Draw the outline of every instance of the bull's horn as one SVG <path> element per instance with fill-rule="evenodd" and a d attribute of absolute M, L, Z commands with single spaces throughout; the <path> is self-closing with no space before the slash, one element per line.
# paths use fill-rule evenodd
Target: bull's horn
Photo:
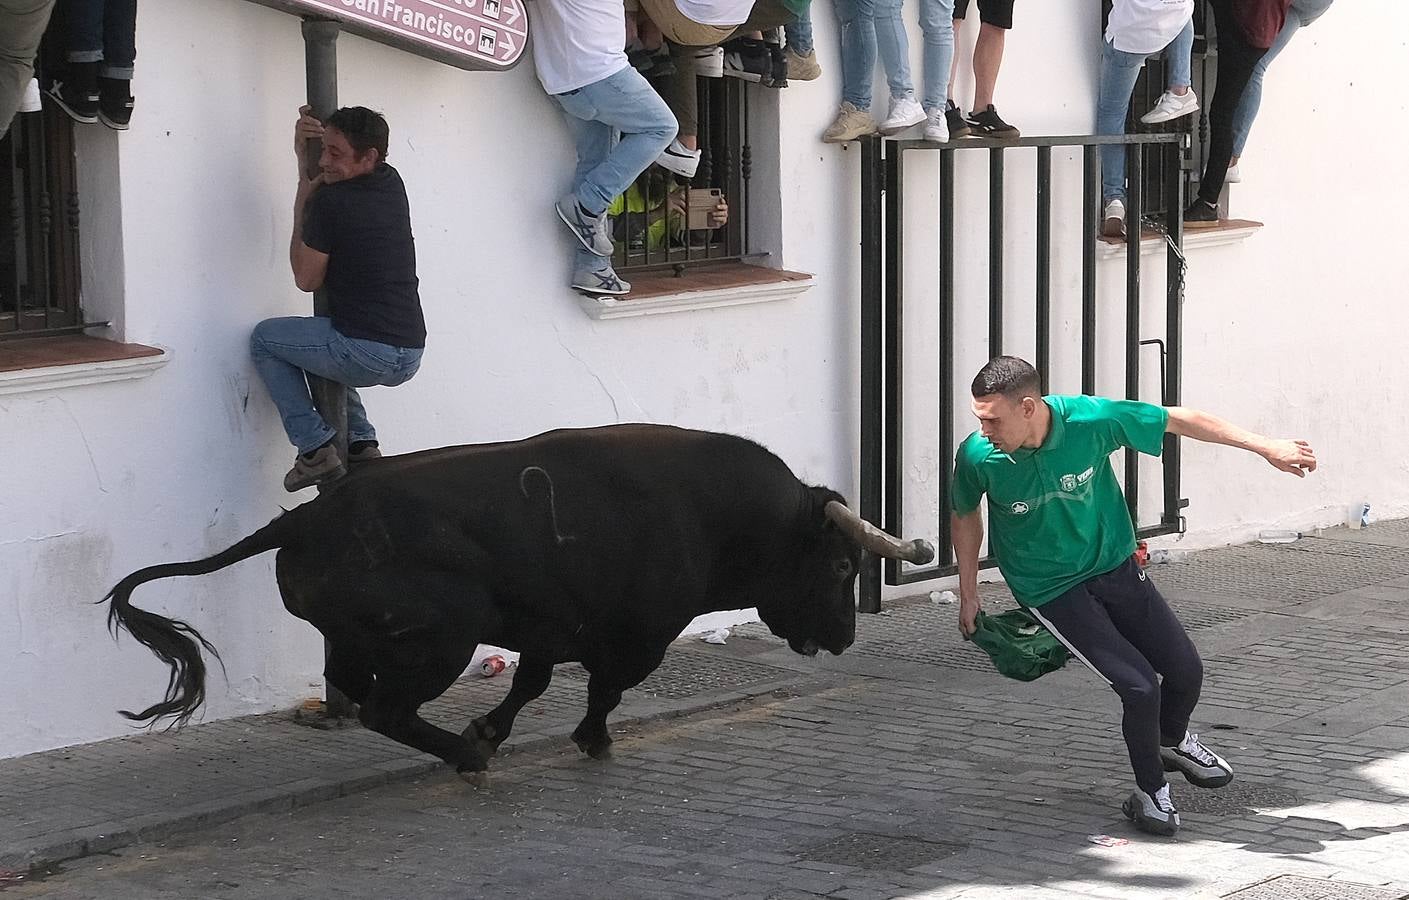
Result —
<path fill-rule="evenodd" d="M 889 534 L 861 518 L 840 501 L 828 501 L 824 508 L 824 515 L 832 521 L 849 537 L 864 549 L 884 558 L 898 559 L 920 565 L 930 563 L 935 557 L 933 548 L 926 542 L 920 539 L 904 541 Z"/>

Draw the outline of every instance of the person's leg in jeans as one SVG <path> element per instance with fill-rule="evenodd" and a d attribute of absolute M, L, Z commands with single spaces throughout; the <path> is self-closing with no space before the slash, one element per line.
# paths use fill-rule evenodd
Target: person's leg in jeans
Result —
<path fill-rule="evenodd" d="M 840 29 L 840 41 L 842 76 L 842 101 L 862 111 L 868 111 L 872 104 L 872 78 L 877 52 L 873 1 L 869 0 L 835 0 L 834 7 Z"/>
<path fill-rule="evenodd" d="M 676 135 L 678 126 L 674 114 L 647 81 L 633 68 L 628 66 L 608 77 L 569 94 L 555 97 L 567 112 L 577 143 L 579 162 L 575 173 L 573 192 L 580 206 L 591 216 L 600 217 L 615 199 L 658 157 Z"/>
<path fill-rule="evenodd" d="M 1234 114 L 1232 156 L 1229 165 L 1236 165 L 1245 148 L 1252 125 L 1260 108 L 1265 72 L 1272 61 L 1286 46 L 1303 23 L 1294 10 L 1288 13 L 1285 23 L 1274 42 L 1255 66 Z"/>
<path fill-rule="evenodd" d="M 1248 45 L 1234 17 L 1232 0 L 1214 0 L 1211 4 L 1217 28 L 1218 44 L 1217 82 L 1209 113 L 1210 138 L 1207 159 L 1197 198 L 1186 213 L 1185 220 L 1205 221 L 1216 220 L 1218 200 L 1232 156 L 1234 114 L 1256 66 L 1267 51 Z"/>
<path fill-rule="evenodd" d="M 785 26 L 785 47 L 798 56 L 805 57 L 812 55 L 815 51 L 810 9 L 810 3 L 795 20 L 794 22 Z"/>
<path fill-rule="evenodd" d="M 1195 34 L 1192 17 L 1179 34 L 1163 51 L 1163 57 L 1167 65 L 1166 90 L 1176 95 L 1184 95 L 1192 85 L 1192 51 Z"/>
<path fill-rule="evenodd" d="M 1117 50 L 1108 39 L 1103 43 L 1098 92 L 1095 134 L 1100 135 L 1124 135 L 1129 104 L 1139 72 L 1145 61 L 1143 55 Z M 1117 144 L 1101 145 L 1100 153 L 1102 164 L 1102 202 L 1108 204 L 1114 200 L 1125 201 L 1125 146 Z"/>
<path fill-rule="evenodd" d="M 301 454 L 311 453 L 335 437 L 335 432 L 315 409 L 307 381 L 308 373 L 349 386 L 398 385 L 409 379 L 419 367 L 421 351 L 348 339 L 336 331 L 327 317 L 282 317 L 260 321 L 251 335 L 251 357 L 279 412 L 289 440 Z M 348 392 L 349 440 L 375 440 L 375 433 L 355 392 Z"/>
<path fill-rule="evenodd" d="M 902 0 L 873 0 L 875 41 L 877 51 L 886 72 L 892 101 L 914 97 L 914 89 L 909 66 L 909 55 L 908 40 L 902 16 Z"/>
<path fill-rule="evenodd" d="M 33 63 L 40 41 L 49 22 L 54 0 L 0 0 L 0 138 L 5 135 L 33 75 Z"/>
<path fill-rule="evenodd" d="M 954 0 L 920 0 L 919 21 L 924 41 L 923 62 L 922 106 L 928 114 L 943 113 L 947 105 L 955 45 L 953 25 Z"/>

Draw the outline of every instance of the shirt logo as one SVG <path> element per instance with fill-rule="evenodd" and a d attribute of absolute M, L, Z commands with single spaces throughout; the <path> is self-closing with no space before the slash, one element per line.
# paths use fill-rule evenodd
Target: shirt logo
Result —
<path fill-rule="evenodd" d="M 1060 482 L 1060 486 L 1063 491 L 1071 492 L 1075 490 L 1077 486 L 1077 476 L 1070 474 L 1061 475 Z"/>
<path fill-rule="evenodd" d="M 1018 501 L 1011 504 L 1011 512 L 1016 515 L 1022 515 L 1028 513 L 1030 508 L 1026 502 Z"/>

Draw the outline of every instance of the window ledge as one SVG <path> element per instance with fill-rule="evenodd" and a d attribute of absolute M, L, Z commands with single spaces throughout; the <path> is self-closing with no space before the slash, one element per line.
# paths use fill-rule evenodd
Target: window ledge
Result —
<path fill-rule="evenodd" d="M 159 348 L 138 344 L 126 344 L 84 336 L 70 336 L 0 343 L 0 395 L 21 393 L 82 385 L 139 379 L 150 375 L 169 361 L 170 353 Z"/>
<path fill-rule="evenodd" d="M 597 320 L 642 316 L 685 310 L 732 306 L 788 299 L 798 296 L 814 285 L 813 275 L 735 262 L 691 267 L 678 277 L 671 269 L 627 274 L 632 286 L 631 294 L 618 297 L 581 295 L 579 302 L 588 315 Z"/>
<path fill-rule="evenodd" d="M 1185 226 L 1183 245 L 1184 250 L 1239 243 L 1256 233 L 1264 224 L 1260 222 L 1240 219 L 1227 219 L 1210 226 Z M 1125 257 L 1127 242 L 1122 238 L 1100 237 L 1098 241 L 1097 253 L 1100 259 Z M 1152 229 L 1144 228 L 1141 239 L 1141 256 L 1163 253 L 1166 245 L 1163 234 Z"/>

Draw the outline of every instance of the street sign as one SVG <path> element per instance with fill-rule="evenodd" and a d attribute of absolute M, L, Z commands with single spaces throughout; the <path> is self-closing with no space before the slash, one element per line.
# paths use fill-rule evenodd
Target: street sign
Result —
<path fill-rule="evenodd" d="M 342 30 L 462 69 L 503 71 L 517 64 L 527 43 L 528 21 L 523 0 L 252 0 L 260 4 L 301 16 L 337 20 Z"/>

